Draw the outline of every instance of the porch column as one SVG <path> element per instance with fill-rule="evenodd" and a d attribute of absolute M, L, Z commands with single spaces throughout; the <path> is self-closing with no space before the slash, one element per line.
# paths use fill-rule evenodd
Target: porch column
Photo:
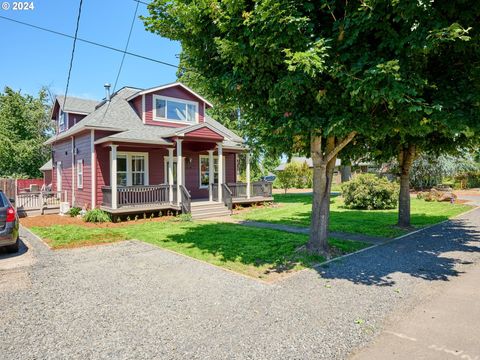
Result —
<path fill-rule="evenodd" d="M 112 209 L 117 209 L 117 149 L 118 145 L 110 145 L 111 149 L 111 173 L 110 177 L 111 195 L 111 205 Z"/>
<path fill-rule="evenodd" d="M 178 139 L 176 140 L 177 146 L 177 205 L 180 205 L 181 199 L 180 185 L 182 184 L 183 173 L 182 158 L 182 139 Z"/>
<path fill-rule="evenodd" d="M 173 204 L 173 180 L 174 182 L 173 175 L 173 156 L 174 148 L 168 148 L 168 165 L 167 169 L 168 173 L 169 195 L 169 202 Z"/>
<path fill-rule="evenodd" d="M 246 191 L 247 199 L 250 199 L 251 195 L 251 190 L 250 171 L 250 153 L 247 152 L 246 155 Z"/>
<path fill-rule="evenodd" d="M 208 150 L 209 158 L 209 201 L 212 201 L 213 199 L 212 185 L 214 184 L 214 156 L 213 154 L 214 150 Z"/>
<path fill-rule="evenodd" d="M 220 141 L 218 144 L 217 142 L 218 152 L 218 202 L 222 202 L 223 199 L 222 194 L 222 185 L 224 181 L 223 176 L 223 149 L 222 144 Z"/>

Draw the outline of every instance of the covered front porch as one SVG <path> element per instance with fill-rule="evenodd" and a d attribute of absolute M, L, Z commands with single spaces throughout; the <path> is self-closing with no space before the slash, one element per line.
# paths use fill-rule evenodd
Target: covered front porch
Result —
<path fill-rule="evenodd" d="M 245 204 L 272 201 L 272 184 L 265 182 L 250 182 L 250 157 L 245 148 L 231 147 L 225 145 L 221 138 L 195 138 L 184 136 L 173 138 L 169 144 L 130 143 L 119 141 L 104 142 L 96 144 L 98 162 L 97 167 L 103 183 L 98 187 L 101 191 L 97 203 L 101 209 L 113 214 L 145 213 L 167 210 L 180 211 L 184 213 L 192 213 L 192 202 L 201 200 L 222 204 L 230 210 L 237 204 Z M 238 159 L 243 153 L 246 157 L 245 166 L 246 182 L 237 182 Z"/>

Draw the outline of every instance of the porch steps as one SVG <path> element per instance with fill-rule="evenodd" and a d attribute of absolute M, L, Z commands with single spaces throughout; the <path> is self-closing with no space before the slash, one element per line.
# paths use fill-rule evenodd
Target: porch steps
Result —
<path fill-rule="evenodd" d="M 191 212 L 192 218 L 196 220 L 201 219 L 207 219 L 228 216 L 231 214 L 227 207 L 223 203 L 204 201 L 199 202 L 191 202 Z"/>

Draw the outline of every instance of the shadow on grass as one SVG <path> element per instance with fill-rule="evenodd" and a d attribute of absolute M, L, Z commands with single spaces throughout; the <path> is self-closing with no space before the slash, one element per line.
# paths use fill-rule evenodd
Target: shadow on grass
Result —
<path fill-rule="evenodd" d="M 469 225 L 465 220 L 456 219 L 382 246 L 378 247 L 324 267 L 316 268 L 322 278 L 331 279 L 345 279 L 357 284 L 381 286 L 392 286 L 396 284 L 391 274 L 400 273 L 428 281 L 448 281 L 450 277 L 460 276 L 461 272 L 455 267 L 459 264 L 467 264 L 472 263 L 461 259 L 470 257 L 465 253 L 480 253 L 480 228 Z M 480 215 L 479 210 L 476 216 Z"/>
<path fill-rule="evenodd" d="M 267 271 L 284 272 L 299 266 L 308 267 L 323 261 L 322 257 L 309 255 L 303 252 L 295 251 L 307 242 L 307 236 L 302 234 L 294 234 L 275 230 L 251 228 L 227 223 L 186 223 L 181 225 L 181 231 L 174 233 L 167 234 L 159 241 L 155 241 L 155 233 L 143 240 L 206 261 L 217 264 L 237 263 L 263 269 Z"/>

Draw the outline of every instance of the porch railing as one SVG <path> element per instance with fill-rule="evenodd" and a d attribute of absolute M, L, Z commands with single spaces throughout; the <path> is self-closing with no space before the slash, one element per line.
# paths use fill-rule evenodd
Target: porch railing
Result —
<path fill-rule="evenodd" d="M 165 204 L 169 203 L 169 186 L 165 184 L 160 185 L 150 185 L 126 186 L 128 187 L 120 186 L 117 189 L 117 207 L 150 204 Z M 104 186 L 102 189 L 103 201 L 101 205 L 111 207 L 112 205 L 112 191 L 110 186 Z"/>
<path fill-rule="evenodd" d="M 214 201 L 218 201 L 218 184 L 217 184 L 213 183 L 215 184 L 210 184 L 212 193 L 212 200 Z"/>
<path fill-rule="evenodd" d="M 182 212 L 186 214 L 191 213 L 191 196 L 189 192 L 185 187 L 184 185 L 180 185 L 181 200 L 181 204 Z"/>
<path fill-rule="evenodd" d="M 232 192 L 229 187 L 225 184 L 222 184 L 222 189 L 223 201 L 225 205 L 231 211 L 233 207 L 232 204 Z"/>
<path fill-rule="evenodd" d="M 252 182 L 250 185 L 250 197 L 272 197 L 272 183 L 270 182 L 258 181 L 260 182 Z M 247 183 L 229 183 L 227 184 L 231 192 L 233 198 L 247 198 Z"/>
<path fill-rule="evenodd" d="M 46 208 L 54 208 L 59 207 L 61 202 L 66 201 L 66 193 L 61 191 L 38 191 L 36 192 L 22 192 L 16 195 L 16 201 L 15 205 L 18 209 L 29 210 L 36 210 Z"/>

